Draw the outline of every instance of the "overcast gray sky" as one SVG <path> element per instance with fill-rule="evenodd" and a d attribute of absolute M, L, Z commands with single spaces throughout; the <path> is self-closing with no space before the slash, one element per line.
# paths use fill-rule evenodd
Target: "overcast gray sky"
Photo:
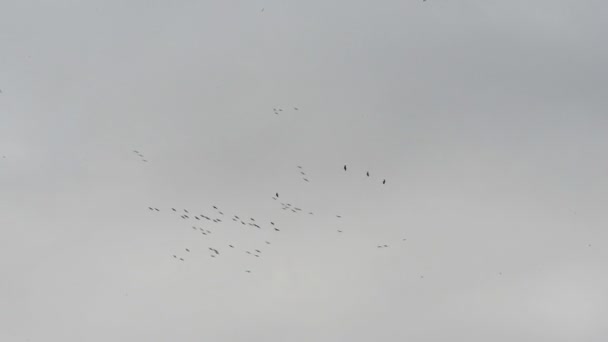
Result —
<path fill-rule="evenodd" d="M 0 341 L 279 341 L 606 341 L 608 337 L 608 189 L 607 2 L 598 0 L 566 0 L 290 1 L 16 1 L 0 1 Z M 226 214 L 222 223 L 195 221 L 194 214 L 218 217 L 213 204 Z M 253 216 L 262 230 L 231 221 L 235 214 L 247 220 Z M 280 201 L 302 208 L 301 214 L 281 209 Z M 171 207 L 192 212 L 188 221 L 171 211 Z M 296 165 L 301 165 L 310 182 L 304 182 Z M 260 248 L 259 259 L 245 253 Z M 222 253 L 211 259 L 209 247 Z M 192 226 L 213 232 L 204 235 Z M 148 163 L 132 152 L 141 151 Z"/>

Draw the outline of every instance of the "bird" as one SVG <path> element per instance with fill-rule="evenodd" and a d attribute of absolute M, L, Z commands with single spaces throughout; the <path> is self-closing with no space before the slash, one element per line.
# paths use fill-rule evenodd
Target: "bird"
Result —
<path fill-rule="evenodd" d="M 259 253 L 261 253 L 261 251 L 257 249 L 255 251 Z"/>
<path fill-rule="evenodd" d="M 386 184 L 386 180 L 384 179 L 382 184 Z"/>
<path fill-rule="evenodd" d="M 341 216 L 340 215 L 336 215 L 337 218 L 341 218 Z"/>
<path fill-rule="evenodd" d="M 279 198 L 279 194 L 277 193 L 276 192 L 276 197 Z"/>
<path fill-rule="evenodd" d="M 371 176 L 370 175 L 369 172 L 366 173 L 367 177 Z"/>
<path fill-rule="evenodd" d="M 347 171 L 347 165 L 344 165 L 344 171 Z"/>
<path fill-rule="evenodd" d="M 184 212 L 189 213 L 188 210 L 184 209 Z"/>
<path fill-rule="evenodd" d="M 251 273 L 251 271 L 249 270 L 244 271 L 247 273 Z"/>
<path fill-rule="evenodd" d="M 190 250 L 188 248 L 184 249 L 188 252 L 190 252 Z"/>
<path fill-rule="evenodd" d="M 177 258 L 176 255 L 173 255 L 174 258 Z"/>
<path fill-rule="evenodd" d="M 149 210 L 153 211 L 154 209 L 152 207 L 148 207 L 149 209 Z"/>
<path fill-rule="evenodd" d="M 175 212 L 176 212 L 176 209 L 174 208 L 171 209 Z"/>
<path fill-rule="evenodd" d="M 309 182 L 309 180 L 307 178 L 303 178 L 304 181 Z"/>
<path fill-rule="evenodd" d="M 269 245 L 270 245 L 270 242 L 269 241 L 265 241 L 266 244 Z"/>
<path fill-rule="evenodd" d="M 212 207 L 215 209 L 217 209 L 217 207 L 215 206 Z"/>
<path fill-rule="evenodd" d="M 275 225 L 274 222 L 269 222 L 272 224 L 270 225 Z"/>
<path fill-rule="evenodd" d="M 179 259 L 182 261 L 184 261 L 184 259 L 182 258 Z"/>
<path fill-rule="evenodd" d="M 277 228 L 274 228 L 275 231 L 281 231 Z"/>
<path fill-rule="evenodd" d="M 234 248 L 234 246 L 233 245 L 229 245 L 230 248 Z"/>
<path fill-rule="evenodd" d="M 295 111 L 300 110 L 296 107 L 294 107 L 294 110 L 297 110 Z"/>
<path fill-rule="evenodd" d="M 337 230 L 337 232 L 342 233 L 342 230 Z"/>

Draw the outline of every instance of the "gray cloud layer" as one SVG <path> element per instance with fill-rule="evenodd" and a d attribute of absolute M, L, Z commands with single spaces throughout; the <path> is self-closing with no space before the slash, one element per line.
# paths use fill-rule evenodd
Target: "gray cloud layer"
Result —
<path fill-rule="evenodd" d="M 181 1 L 0 1 L 0 157 L 0 215 L 0 340 L 5 341 L 447 341 L 603 341 L 607 339 L 608 295 L 606 214 L 608 135 L 605 34 L 608 5 L 602 1 L 389 1 L 374 3 L 358 1 Z M 167 211 L 172 207 L 206 213 L 216 204 L 227 213 L 276 221 L 283 230 L 279 233 L 205 225 L 215 232 L 206 238 Z M 209 245 L 225 249 L 228 242 L 247 249 L 264 247 L 263 256 L 257 261 L 235 252 L 212 260 L 206 252 Z M 270 197 L 278 191 L 284 199 L 314 211 L 315 215 L 285 213 Z M 192 249 L 185 262 L 177 264 L 170 255 Z M 296 165 L 303 165 L 311 183 L 302 182 Z M 131 150 L 140 150 L 150 162 L 143 164 Z M 147 206 L 160 207 L 160 214 L 149 213 Z M 271 109 L 284 108 L 278 117 Z"/>

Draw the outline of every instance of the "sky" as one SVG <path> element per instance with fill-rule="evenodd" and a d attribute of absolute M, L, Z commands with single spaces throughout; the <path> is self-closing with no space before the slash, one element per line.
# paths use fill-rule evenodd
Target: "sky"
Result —
<path fill-rule="evenodd" d="M 276 1 L 18 1 L 0 0 L 0 341 L 251 341 L 255 342 L 344 341 L 606 341 L 608 337 L 608 214 L 608 103 L 606 79 L 608 4 L 601 0 L 473 1 Z M 199 214 L 223 221 L 195 220 Z M 279 203 L 303 209 L 294 212 Z"/>

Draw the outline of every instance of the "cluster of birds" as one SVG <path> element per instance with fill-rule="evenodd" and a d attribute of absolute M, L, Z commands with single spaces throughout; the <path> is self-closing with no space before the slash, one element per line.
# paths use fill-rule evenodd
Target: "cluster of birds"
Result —
<path fill-rule="evenodd" d="M 280 112 L 283 112 L 283 109 L 281 108 L 273 108 L 273 111 L 275 115 L 279 115 Z M 297 107 L 293 107 L 294 112 L 295 111 L 297 111 L 300 109 Z"/>
<path fill-rule="evenodd" d="M 148 162 L 147 158 L 146 160 L 145 158 L 139 151 L 135 150 L 133 150 L 134 153 L 140 157 L 142 162 Z"/>
<path fill-rule="evenodd" d="M 187 209 L 181 209 L 171 208 L 166 210 L 171 214 L 178 215 L 181 220 L 191 222 L 190 226 L 193 232 L 199 233 L 204 236 L 208 236 L 212 234 L 214 229 L 214 225 L 227 224 L 239 227 L 245 227 L 269 234 L 276 234 L 282 231 L 274 219 L 257 219 L 253 217 L 246 218 L 242 215 L 236 214 L 226 214 L 216 205 L 212 205 L 211 208 L 204 213 L 200 211 L 192 212 Z M 216 245 L 206 247 L 210 258 L 217 258 L 224 254 L 223 250 L 228 251 L 242 252 L 245 255 L 254 258 L 262 258 L 262 247 L 257 247 L 248 249 L 244 248 L 237 248 L 233 242 L 222 242 L 223 247 Z M 313 211 L 305 211 L 301 207 L 286 201 L 282 201 L 279 192 L 275 192 L 271 198 L 280 205 L 280 209 L 295 214 L 306 212 L 310 215 L 314 215 Z M 192 245 L 184 248 L 185 253 L 177 253 L 171 254 L 173 259 L 183 262 L 188 259 L 187 255 L 191 255 Z M 307 182 L 306 173 L 301 165 L 297 165 L 300 174 Z M 148 210 L 155 213 L 161 212 L 161 209 L 149 205 Z M 261 240 L 257 243 L 268 247 L 272 243 L 267 240 Z M 376 246 L 379 248 L 388 248 L 388 243 Z M 251 273 L 252 269 L 246 268 L 245 273 Z M 342 219 L 342 215 L 334 215 L 338 219 Z M 343 229 L 337 229 L 337 233 L 343 233 Z M 344 165 L 344 171 L 348 170 L 347 165 Z M 387 180 L 383 180 L 384 185 Z M 369 171 L 367 175 L 369 178 Z"/>

